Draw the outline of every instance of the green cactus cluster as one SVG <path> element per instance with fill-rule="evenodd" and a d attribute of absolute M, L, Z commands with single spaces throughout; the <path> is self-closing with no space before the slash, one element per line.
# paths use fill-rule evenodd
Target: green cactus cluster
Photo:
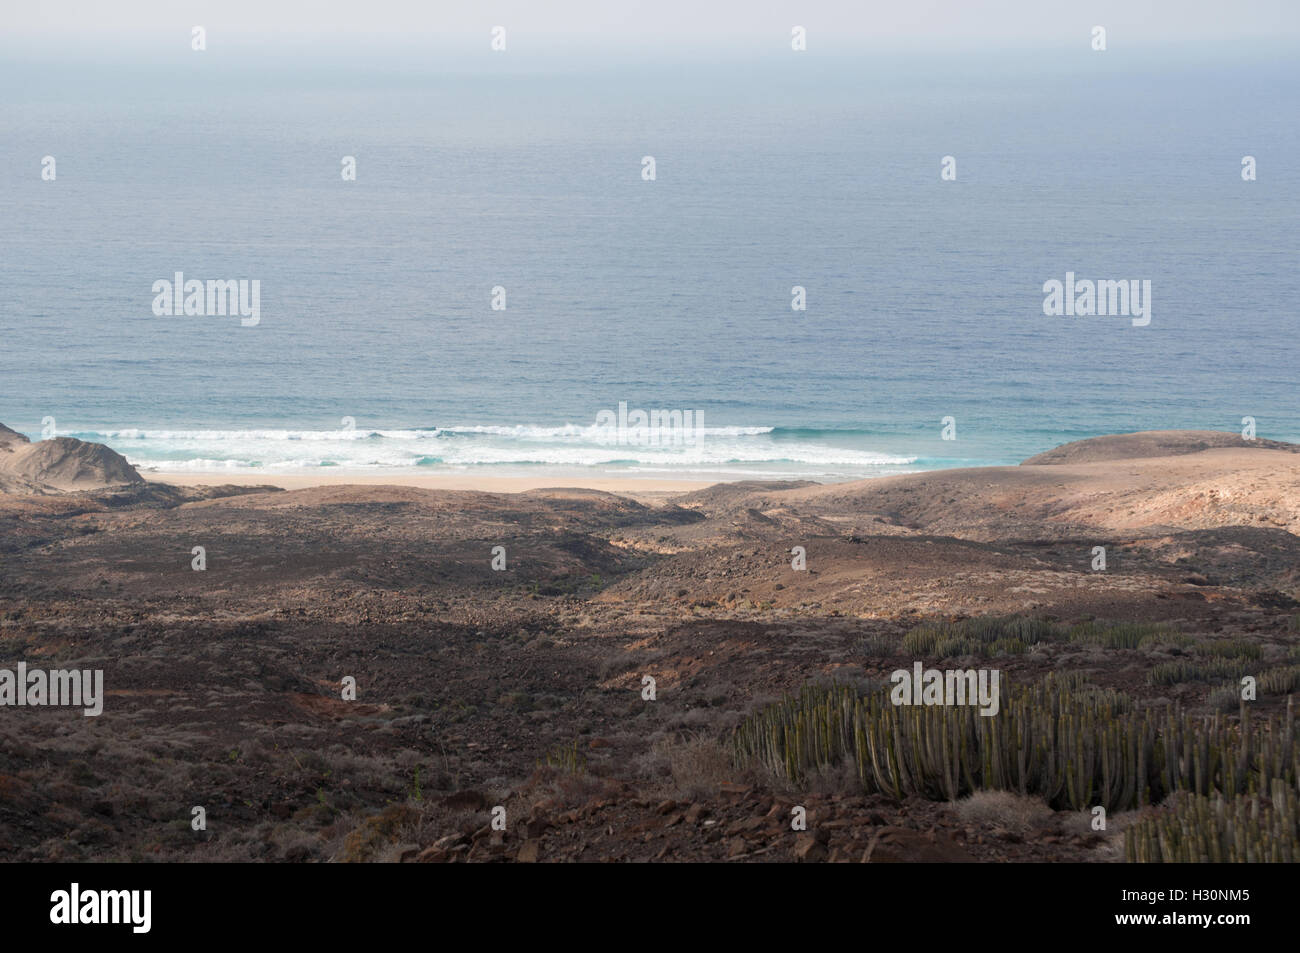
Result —
<path fill-rule="evenodd" d="M 1264 695 L 1274 695 L 1293 694 L 1300 686 L 1300 666 L 1281 666 L 1268 669 L 1259 674 L 1257 683 L 1260 693 Z"/>
<path fill-rule="evenodd" d="M 1171 809 L 1141 820 L 1125 830 L 1125 859 L 1130 862 L 1159 863 L 1300 862 L 1300 807 L 1295 786 L 1273 778 L 1267 799 L 1251 793 L 1227 798 L 1218 793 L 1211 796 L 1183 793 L 1176 796 Z"/>
<path fill-rule="evenodd" d="M 993 657 L 1018 654 L 1025 654 L 1029 649 L 1029 645 L 1018 638 L 1001 638 L 987 644 L 986 653 L 987 657 Z"/>
<path fill-rule="evenodd" d="M 538 767 L 544 766 L 557 769 L 567 774 L 577 775 L 583 773 L 586 769 L 586 760 L 579 748 L 579 742 L 576 738 L 570 743 L 564 743 L 554 746 L 546 753 L 545 757 L 537 762 Z"/>
<path fill-rule="evenodd" d="M 1032 646 L 1042 643 L 1062 643 L 1071 642 L 1113 648 L 1135 649 L 1155 645 L 1187 647 L 1193 644 L 1193 639 L 1167 624 L 1091 621 L 1070 625 L 1029 617 L 1010 617 L 991 616 L 920 625 L 907 632 L 899 642 L 877 634 L 860 640 L 857 647 L 862 654 L 887 657 L 900 654 L 937 659 L 973 656 L 986 658 L 1027 653 Z"/>
<path fill-rule="evenodd" d="M 1156 645 L 1168 645 L 1184 647 L 1190 644 L 1192 640 L 1172 626 L 1162 623 L 1108 622 L 1095 621 L 1075 625 L 1069 631 L 1069 640 L 1075 643 L 1096 645 L 1113 649 L 1136 649 Z"/>
<path fill-rule="evenodd" d="M 1226 679 L 1239 679 L 1243 676 L 1258 674 L 1260 667 L 1258 663 L 1247 659 L 1225 658 L 1213 658 L 1203 662 L 1181 660 L 1156 664 L 1148 674 L 1149 685 L 1164 686 L 1194 682 L 1208 682 Z"/>
<path fill-rule="evenodd" d="M 979 617 L 948 622 L 929 623 L 912 628 L 900 640 L 884 635 L 873 635 L 859 639 L 855 647 L 860 654 L 876 657 L 890 657 L 902 654 L 926 658 L 992 657 L 1023 654 L 1036 644 L 1075 642 L 1114 648 L 1137 648 L 1155 644 L 1187 646 L 1193 641 L 1170 626 L 1160 625 L 1091 621 L 1070 626 L 1030 617 Z"/>
<path fill-rule="evenodd" d="M 1255 674 L 1257 691 L 1260 696 L 1292 695 L 1300 688 L 1300 666 L 1279 666 L 1258 672 L 1258 665 L 1253 665 L 1245 674 Z M 1214 688 L 1208 698 L 1208 705 L 1213 710 L 1222 712 L 1234 710 L 1241 700 L 1242 688 L 1239 675 L 1234 682 Z"/>
<path fill-rule="evenodd" d="M 951 658 L 967 656 L 988 657 L 1010 654 L 1024 654 L 1029 647 L 1042 641 L 1055 641 L 1061 638 L 1060 627 L 1048 621 L 1023 617 L 978 617 L 951 622 L 933 623 L 915 627 L 903 637 L 901 645 L 903 651 L 909 655 L 936 658 Z"/>
<path fill-rule="evenodd" d="M 1156 642 L 1177 643 L 1186 639 L 1170 626 L 1092 621 L 1070 626 L 1030 617 L 998 617 L 992 616 L 921 625 L 911 630 L 901 639 L 902 652 L 915 656 L 934 658 L 953 658 L 967 656 L 988 657 L 1025 653 L 1033 645 L 1049 642 L 1058 643 L 1073 641 L 1119 648 L 1135 648 Z"/>
<path fill-rule="evenodd" d="M 762 765 L 799 785 L 817 773 L 852 759 L 865 792 L 953 800 L 977 790 L 1003 790 L 1039 796 L 1057 809 L 1080 810 L 1100 805 L 1114 812 L 1157 803 L 1174 793 L 1239 795 L 1268 789 L 1275 779 L 1294 787 L 1300 774 L 1300 749 L 1291 699 L 1284 714 L 1252 722 L 1243 704 L 1240 721 L 1221 716 L 1195 717 L 1176 707 L 1137 711 L 1130 696 L 1088 686 L 1078 673 L 1061 673 L 1002 694 L 998 715 L 983 716 L 976 705 L 893 705 L 887 687 L 864 697 L 846 685 L 812 686 L 752 715 L 734 730 L 731 741 L 737 765 Z"/>
<path fill-rule="evenodd" d="M 901 648 L 909 655 L 937 658 L 956 658 L 969 656 L 988 657 L 1010 654 L 1022 654 L 1029 650 L 1027 644 L 1016 638 L 999 638 L 986 642 L 977 638 L 955 637 L 946 635 L 941 631 L 933 629 L 920 629 L 907 633 L 902 641 Z"/>
<path fill-rule="evenodd" d="M 1261 648 L 1259 644 L 1239 639 L 1218 639 L 1195 644 L 1191 650 L 1196 654 L 1228 659 L 1232 658 L 1256 660 L 1261 657 Z"/>
<path fill-rule="evenodd" d="M 893 657 L 901 652 L 901 642 L 897 637 L 883 634 L 873 634 L 858 639 L 854 646 L 855 653 L 872 657 Z"/>
<path fill-rule="evenodd" d="M 1237 710 L 1243 701 L 1241 696 L 1242 690 L 1240 685 L 1230 684 L 1213 688 L 1207 699 L 1207 706 L 1213 711 L 1225 713 Z"/>

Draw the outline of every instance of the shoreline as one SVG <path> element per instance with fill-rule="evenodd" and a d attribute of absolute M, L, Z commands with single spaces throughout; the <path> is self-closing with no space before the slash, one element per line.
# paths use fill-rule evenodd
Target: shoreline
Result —
<path fill-rule="evenodd" d="M 273 486 L 288 490 L 343 486 L 397 486 L 432 489 L 502 493 L 518 493 L 543 489 L 582 489 L 629 495 L 646 493 L 669 494 L 690 492 L 712 486 L 723 481 L 624 477 L 602 478 L 556 475 L 540 475 L 533 477 L 478 476 L 400 472 L 379 474 L 342 471 L 328 474 L 259 474 L 212 472 L 139 471 L 148 482 L 188 487 L 232 485 L 241 486 Z"/>

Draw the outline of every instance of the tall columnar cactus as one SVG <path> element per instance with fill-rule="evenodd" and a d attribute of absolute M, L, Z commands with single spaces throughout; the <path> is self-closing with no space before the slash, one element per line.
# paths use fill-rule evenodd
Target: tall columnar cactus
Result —
<path fill-rule="evenodd" d="M 1225 679 L 1236 679 L 1249 674 L 1258 674 L 1263 666 L 1256 660 L 1237 658 L 1212 658 L 1202 662 L 1193 662 L 1182 660 L 1156 664 L 1148 673 L 1148 680 L 1151 685 L 1172 685 L 1198 681 L 1207 682 Z"/>
<path fill-rule="evenodd" d="M 1172 793 L 1241 795 L 1270 790 L 1276 780 L 1295 790 L 1300 773 L 1300 746 L 1296 742 L 1296 715 L 1290 699 L 1285 713 L 1256 723 L 1242 704 L 1240 718 L 1191 716 L 1179 708 L 1138 711 L 1128 695 L 1087 687 L 1077 675 L 1050 675 L 1040 683 L 1004 693 L 997 716 L 981 716 L 975 706 L 894 706 L 884 692 L 860 698 L 849 686 L 809 687 L 751 716 L 734 731 L 732 745 L 738 763 L 761 764 L 796 783 L 852 757 L 865 792 L 952 800 L 975 790 L 1005 790 L 1040 796 L 1059 809 L 1079 810 L 1100 805 L 1114 812 L 1159 802 Z"/>
<path fill-rule="evenodd" d="M 1300 859 L 1300 808 L 1295 787 L 1275 778 L 1270 785 L 1268 799 L 1252 793 L 1226 798 L 1221 794 L 1207 796 L 1182 793 L 1176 796 L 1172 808 L 1141 820 L 1125 830 L 1125 858 L 1130 862 L 1220 863 L 1225 862 L 1294 862 Z"/>

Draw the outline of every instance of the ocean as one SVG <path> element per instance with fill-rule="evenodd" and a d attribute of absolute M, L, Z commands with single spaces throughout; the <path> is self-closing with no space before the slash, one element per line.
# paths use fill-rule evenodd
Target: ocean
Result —
<path fill-rule="evenodd" d="M 1175 428 L 1238 430 L 1252 417 L 1260 437 L 1300 441 L 1296 383 L 1300 245 L 1300 60 L 1223 50 L 1089 51 L 939 55 L 717 58 L 456 65 L 219 56 L 147 62 L 124 58 L 52 65 L 33 54 L 0 60 L 0 421 L 37 438 L 43 431 L 105 442 L 145 469 L 230 472 L 398 471 L 745 479 L 843 480 L 944 467 L 1012 463 L 1066 441 L 1120 431 Z M 235 316 L 155 314 L 155 283 L 179 273 L 202 280 L 257 280 L 261 305 L 255 327 Z M 1078 280 L 1150 281 L 1150 324 L 1121 315 L 1045 315 L 1044 282 Z M 631 440 L 596 421 L 619 407 L 695 414 L 690 440 Z M 1242 180 L 1242 157 L 1255 157 L 1258 178 Z M 941 179 L 943 156 L 955 159 L 956 179 Z M 343 157 L 355 158 L 356 180 L 342 178 Z M 45 155 L 57 162 L 53 181 L 41 178 Z"/>

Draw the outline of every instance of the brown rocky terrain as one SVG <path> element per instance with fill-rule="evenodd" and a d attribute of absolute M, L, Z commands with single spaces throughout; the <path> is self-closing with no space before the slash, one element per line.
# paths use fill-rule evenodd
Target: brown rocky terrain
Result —
<path fill-rule="evenodd" d="M 13 430 L 0 423 L 0 453 L 6 453 L 13 452 L 16 448 L 26 445 L 30 443 L 29 439 L 24 435 Z"/>
<path fill-rule="evenodd" d="M 864 794 L 847 771 L 797 786 L 729 757 L 728 732 L 759 707 L 810 681 L 875 686 L 903 663 L 898 643 L 919 622 L 1012 614 L 1071 623 L 1095 619 L 1168 624 L 1187 643 L 1120 650 L 1065 640 L 997 660 L 1006 678 L 1026 683 L 1054 671 L 1077 671 L 1150 704 L 1209 710 L 1207 683 L 1151 684 L 1152 666 L 1186 658 L 1211 639 L 1249 643 L 1271 665 L 1295 658 L 1300 589 L 1300 459 L 1290 446 L 1239 447 L 1205 434 L 1147 434 L 1118 456 L 1114 437 L 1075 447 L 1042 465 L 935 472 L 841 485 L 736 483 L 683 494 L 614 494 L 577 488 L 494 494 L 384 486 L 182 488 L 136 482 L 104 464 L 102 488 L 61 493 L 53 482 L 0 496 L 0 667 L 102 668 L 107 696 L 101 717 L 61 708 L 0 708 L 0 859 L 517 860 L 913 861 L 1116 860 L 1126 816 L 1097 834 L 1081 816 L 1008 794 L 978 794 L 955 803 Z M 790 830 L 794 806 L 808 810 L 807 832 Z M 191 830 L 193 807 L 206 809 L 207 830 Z M 1092 570 L 1095 546 L 1107 548 L 1107 570 Z M 506 830 L 491 829 L 493 807 L 505 808 Z M 806 549 L 807 570 L 792 568 L 792 548 Z M 644 677 L 655 679 L 656 699 L 642 699 Z M 343 699 L 344 678 L 356 679 L 356 700 Z M 494 547 L 505 547 L 505 570 L 493 569 Z M 205 569 L 194 570 L 194 547 L 204 547 Z"/>

